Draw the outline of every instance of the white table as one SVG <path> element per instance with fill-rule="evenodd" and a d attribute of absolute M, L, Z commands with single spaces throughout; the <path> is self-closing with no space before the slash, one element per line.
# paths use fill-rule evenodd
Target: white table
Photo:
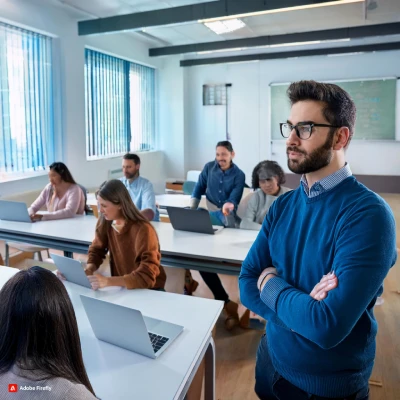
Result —
<path fill-rule="evenodd" d="M 239 274 L 241 265 L 257 235 L 257 231 L 234 229 L 225 229 L 214 235 L 210 235 L 174 230 L 171 224 L 159 222 L 152 222 L 158 234 L 161 248 L 162 264 L 166 266 L 194 269 L 205 271 L 237 275 Z M 66 255 L 71 257 L 73 252 L 85 254 L 94 237 L 95 227 L 97 220 L 94 216 L 81 216 L 75 218 L 53 221 L 44 221 L 33 223 L 25 223 L 5 221 L 0 221 L 0 240 L 19 241 L 47 247 L 64 251 Z"/>
<path fill-rule="evenodd" d="M 77 319 L 81 342 L 84 362 L 90 381 L 97 396 L 104 400 L 134 399 L 147 400 L 162 400 L 183 399 L 202 360 L 205 355 L 205 399 L 211 400 L 215 399 L 215 351 L 211 333 L 224 304 L 218 301 L 147 290 L 125 290 L 103 292 L 95 291 L 67 282 L 65 284 L 72 301 Z M 157 360 L 151 359 L 96 339 L 80 300 L 79 294 L 82 294 L 140 310 L 144 315 L 184 326 L 184 331 Z M 0 289 L 8 279 L 19 271 L 13 268 L 0 267 Z"/>

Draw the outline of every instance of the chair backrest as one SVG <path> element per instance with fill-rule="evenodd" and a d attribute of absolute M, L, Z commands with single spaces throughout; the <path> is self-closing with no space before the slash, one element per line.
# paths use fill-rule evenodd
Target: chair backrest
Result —
<path fill-rule="evenodd" d="M 186 179 L 187 181 L 191 181 L 197 183 L 197 182 L 199 178 L 200 173 L 201 175 L 201 171 L 193 170 L 191 170 L 187 172 L 187 176 Z"/>
<path fill-rule="evenodd" d="M 196 186 L 196 182 L 192 181 L 185 181 L 183 184 L 182 191 L 183 189 L 184 194 L 189 195 L 191 195 L 192 194 L 195 187 Z"/>
<path fill-rule="evenodd" d="M 84 210 L 86 215 L 90 214 L 90 210 L 91 211 L 87 204 L 87 190 L 83 185 L 79 184 L 78 185 L 81 189 L 84 195 L 85 205 Z"/>
<path fill-rule="evenodd" d="M 243 196 L 238 206 L 237 212 L 237 216 L 242 219 L 244 216 L 248 203 L 253 195 L 254 195 L 254 192 L 249 192 L 251 193 L 247 193 L 247 195 Z"/>

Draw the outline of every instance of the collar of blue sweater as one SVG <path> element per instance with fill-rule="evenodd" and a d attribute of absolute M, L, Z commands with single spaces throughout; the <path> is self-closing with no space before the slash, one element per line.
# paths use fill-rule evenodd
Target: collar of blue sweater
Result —
<path fill-rule="evenodd" d="M 305 175 L 302 175 L 301 180 L 301 184 L 306 195 L 310 198 L 316 197 L 317 196 L 332 189 L 338 185 L 348 177 L 352 176 L 352 172 L 348 163 L 345 163 L 344 167 L 340 169 L 332 174 L 316 182 L 309 188 Z"/>

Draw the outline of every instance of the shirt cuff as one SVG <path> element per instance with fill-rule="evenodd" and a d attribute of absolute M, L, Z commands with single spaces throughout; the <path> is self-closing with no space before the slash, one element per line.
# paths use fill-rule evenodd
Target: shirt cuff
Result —
<path fill-rule="evenodd" d="M 260 293 L 260 297 L 264 304 L 265 304 L 276 313 L 277 311 L 277 304 L 279 296 L 283 290 L 292 287 L 285 280 L 279 277 L 273 277 L 267 281 L 263 288 L 262 292 Z"/>

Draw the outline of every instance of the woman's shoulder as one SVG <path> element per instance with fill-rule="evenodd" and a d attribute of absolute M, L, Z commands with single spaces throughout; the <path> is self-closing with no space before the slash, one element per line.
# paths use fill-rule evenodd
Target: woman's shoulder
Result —
<path fill-rule="evenodd" d="M 71 183 L 67 190 L 67 191 L 73 193 L 78 193 L 82 192 L 82 190 L 79 185 L 75 183 L 76 184 Z"/>
<path fill-rule="evenodd" d="M 67 379 L 59 377 L 54 377 L 43 381 L 39 381 L 41 386 L 49 387 L 51 391 L 51 400 L 62 400 L 66 399 L 71 400 L 93 400 L 97 399 L 83 384 L 79 383 L 73 382 Z M 34 383 L 37 384 L 37 381 Z"/>
<path fill-rule="evenodd" d="M 52 186 L 51 183 L 49 183 L 43 188 L 43 192 L 48 192 L 52 190 Z"/>
<path fill-rule="evenodd" d="M 262 190 L 260 189 L 258 189 L 254 191 L 252 197 L 251 195 L 251 200 L 256 203 L 259 203 L 261 201 L 265 201 L 266 196 Z"/>
<path fill-rule="evenodd" d="M 142 221 L 138 220 L 139 221 L 132 221 L 127 223 L 127 226 L 129 230 L 133 233 L 140 233 L 142 234 L 155 232 L 155 228 L 152 226 L 150 222 L 146 221 Z"/>
<path fill-rule="evenodd" d="M 71 400 L 95 400 L 96 398 L 83 384 L 72 382 L 67 379 L 59 377 L 48 377 L 48 375 L 38 370 L 22 370 L 14 365 L 10 370 L 3 374 L 0 374 L 0 383 L 14 381 L 18 386 L 23 385 L 41 386 L 47 389 L 42 394 L 49 393 L 46 391 L 51 391 L 51 400 L 62 400 L 66 399 Z"/>
<path fill-rule="evenodd" d="M 73 382 L 63 378 L 53 378 L 54 384 L 60 387 L 60 397 L 57 397 L 57 399 L 80 400 L 93 400 L 97 398 L 82 384 Z"/>

